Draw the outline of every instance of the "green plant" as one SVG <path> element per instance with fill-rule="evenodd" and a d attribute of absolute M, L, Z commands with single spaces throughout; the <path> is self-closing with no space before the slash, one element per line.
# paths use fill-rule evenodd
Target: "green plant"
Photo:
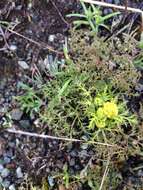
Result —
<path fill-rule="evenodd" d="M 139 56 L 134 60 L 134 64 L 136 67 L 143 68 L 143 56 Z"/>
<path fill-rule="evenodd" d="M 81 1 L 82 9 L 83 7 L 84 14 L 82 14 L 76 13 L 67 15 L 67 17 L 73 17 L 80 18 L 80 20 L 77 20 L 73 21 L 73 23 L 75 26 L 75 28 L 77 28 L 81 26 L 82 25 L 84 25 L 89 26 L 92 31 L 98 33 L 99 29 L 100 26 L 101 28 L 101 26 L 109 30 L 109 27 L 108 26 L 104 24 L 106 20 L 110 19 L 110 18 L 119 14 L 119 12 L 113 13 L 111 13 L 107 15 L 103 16 L 101 11 L 100 8 L 95 6 L 96 5 L 90 4 L 91 5 L 87 8 L 85 4 L 85 3 Z"/>
<path fill-rule="evenodd" d="M 64 184 L 67 189 L 69 188 L 69 182 L 70 178 L 68 170 L 68 166 L 65 164 L 63 168 L 63 178 Z"/>
<path fill-rule="evenodd" d="M 100 91 L 99 92 L 97 87 L 96 90 L 93 92 L 97 95 L 93 96 L 90 94 L 92 94 L 90 90 L 86 90 L 86 88 L 82 85 L 80 85 L 80 87 L 82 94 L 83 98 L 80 100 L 82 101 L 81 104 L 82 104 L 84 108 L 85 117 L 89 116 L 88 117 L 89 121 L 88 128 L 89 129 L 95 130 L 95 127 L 101 129 L 105 129 L 107 128 L 108 130 L 121 125 L 129 125 L 127 124 L 133 125 L 137 124 L 137 121 L 135 116 L 130 114 L 128 110 L 124 101 L 119 101 L 117 95 L 113 94 L 110 89 L 109 86 L 105 86 L 105 87 L 102 92 L 100 88 Z"/>
<path fill-rule="evenodd" d="M 143 48 L 143 32 L 141 32 L 140 40 L 139 42 L 139 46 L 142 50 Z"/>
<path fill-rule="evenodd" d="M 41 105 L 42 107 L 42 102 L 41 98 L 37 95 L 37 91 L 31 87 L 28 86 L 28 85 L 21 83 L 20 86 L 22 90 L 24 90 L 25 93 L 22 95 L 15 97 L 16 100 L 20 103 L 21 107 L 21 109 L 25 111 L 26 113 L 30 113 L 31 116 L 33 113 L 37 113 L 39 112 Z"/>
<path fill-rule="evenodd" d="M 111 39 L 105 41 L 104 37 L 97 37 L 97 34 L 93 37 L 89 31 L 76 30 L 72 30 L 71 33 L 70 46 L 72 57 L 72 59 L 76 64 L 81 73 L 85 72 L 89 72 L 90 78 L 93 78 L 93 80 L 99 79 L 102 81 L 106 81 L 112 85 L 115 89 L 119 89 L 120 92 L 126 93 L 130 96 L 132 91 L 136 86 L 141 76 L 139 71 L 135 68 L 134 63 L 134 55 L 133 50 L 137 52 L 137 44 L 131 40 L 128 36 L 124 36 L 124 42 L 117 38 L 114 43 Z"/>

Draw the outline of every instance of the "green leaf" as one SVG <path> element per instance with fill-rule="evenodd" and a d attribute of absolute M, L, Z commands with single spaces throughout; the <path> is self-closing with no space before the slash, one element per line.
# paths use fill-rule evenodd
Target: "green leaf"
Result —
<path fill-rule="evenodd" d="M 65 17 L 75 17 L 86 18 L 86 16 L 82 14 L 74 13 L 73 14 L 69 14 Z"/>
<path fill-rule="evenodd" d="M 103 17 L 102 16 L 102 21 L 104 21 L 110 19 L 110 18 L 120 14 L 120 12 L 114 12 L 116 13 L 112 13 L 107 15 Z"/>
<path fill-rule="evenodd" d="M 65 92 L 68 86 L 71 81 L 71 79 L 69 79 L 69 81 L 68 79 L 60 90 L 59 89 L 58 97 L 61 97 Z"/>

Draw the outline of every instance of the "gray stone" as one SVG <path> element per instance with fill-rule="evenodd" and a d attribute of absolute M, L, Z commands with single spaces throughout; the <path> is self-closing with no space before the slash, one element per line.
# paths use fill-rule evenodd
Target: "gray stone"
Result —
<path fill-rule="evenodd" d="M 2 164 L 0 164 L 0 174 L 2 172 L 4 168 Z"/>
<path fill-rule="evenodd" d="M 23 120 L 19 121 L 21 127 L 26 129 L 30 127 L 31 125 L 29 121 L 30 120 Z"/>
<path fill-rule="evenodd" d="M 21 168 L 19 166 L 16 170 L 17 178 L 23 178 L 23 174 Z"/>
<path fill-rule="evenodd" d="M 0 185 L 2 184 L 3 180 L 1 176 L 0 177 Z M 1 187 L 2 186 L 0 186 L 0 187 Z"/>
<path fill-rule="evenodd" d="M 8 157 L 4 157 L 4 164 L 9 164 L 11 161 L 12 160 Z"/>
<path fill-rule="evenodd" d="M 15 147 L 15 143 L 13 142 L 9 142 L 9 147 L 14 148 Z"/>
<path fill-rule="evenodd" d="M 54 185 L 54 181 L 53 177 L 49 176 L 48 177 L 48 182 L 51 187 L 55 186 Z"/>
<path fill-rule="evenodd" d="M 21 118 L 23 114 L 23 112 L 17 108 L 15 110 L 14 108 L 11 112 L 11 118 L 14 120 L 19 121 Z"/>
<path fill-rule="evenodd" d="M 10 184 L 10 181 L 6 180 L 5 179 L 2 183 L 2 185 L 4 188 L 8 188 Z"/>
<path fill-rule="evenodd" d="M 4 168 L 1 173 L 1 175 L 4 179 L 5 178 L 10 174 L 10 171 L 6 168 Z"/>
<path fill-rule="evenodd" d="M 14 184 L 13 184 L 9 186 L 9 190 L 16 190 Z"/>
<path fill-rule="evenodd" d="M 81 149 L 86 150 L 88 148 L 88 144 L 86 143 L 85 143 L 81 145 Z"/>
<path fill-rule="evenodd" d="M 79 152 L 79 156 L 82 157 L 86 157 L 90 154 L 87 153 L 87 150 L 81 150 L 83 151 Z"/>
<path fill-rule="evenodd" d="M 11 51 L 16 51 L 17 50 L 17 46 L 15 45 L 10 45 L 9 48 Z"/>
<path fill-rule="evenodd" d="M 18 61 L 19 66 L 23 68 L 25 70 L 29 69 L 29 65 L 24 61 Z"/>
<path fill-rule="evenodd" d="M 76 159 L 72 158 L 69 163 L 70 166 L 74 166 L 75 164 L 75 160 Z"/>
<path fill-rule="evenodd" d="M 4 106 L 5 107 L 0 107 L 0 113 L 6 113 L 8 111 L 8 107 Z"/>
<path fill-rule="evenodd" d="M 49 35 L 49 39 L 47 39 L 51 42 L 53 42 L 55 38 L 55 35 Z"/>
<path fill-rule="evenodd" d="M 4 154 L 5 157 L 11 157 L 9 158 L 13 157 L 13 153 L 12 150 L 10 150 L 5 153 Z"/>

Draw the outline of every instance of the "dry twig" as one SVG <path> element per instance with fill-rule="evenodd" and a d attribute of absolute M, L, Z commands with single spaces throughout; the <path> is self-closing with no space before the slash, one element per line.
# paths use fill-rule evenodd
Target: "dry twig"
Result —
<path fill-rule="evenodd" d="M 107 162 L 106 166 L 102 179 L 99 190 L 102 190 L 105 179 L 108 173 L 108 170 L 110 162 L 110 158 L 109 156 Z"/>
<path fill-rule="evenodd" d="M 76 139 L 72 138 L 73 139 L 64 137 L 59 137 L 47 135 L 35 133 L 27 132 L 19 130 L 11 129 L 7 129 L 4 131 L 11 133 L 22 135 L 34 137 L 48 139 L 57 140 L 68 141 L 73 142 L 77 142 L 88 143 L 88 141 Z M 89 141 L 89 143 L 100 145 L 111 147 L 114 147 L 115 145 L 105 143 L 93 141 L 94 142 Z"/>

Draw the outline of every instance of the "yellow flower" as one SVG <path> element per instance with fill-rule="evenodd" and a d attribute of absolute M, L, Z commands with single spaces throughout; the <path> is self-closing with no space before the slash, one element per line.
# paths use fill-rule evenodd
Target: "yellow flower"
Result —
<path fill-rule="evenodd" d="M 103 107 L 104 113 L 106 116 L 106 117 L 111 119 L 117 116 L 118 114 L 118 109 L 117 104 L 116 104 L 113 102 L 107 102 L 105 103 L 104 103 Z"/>

